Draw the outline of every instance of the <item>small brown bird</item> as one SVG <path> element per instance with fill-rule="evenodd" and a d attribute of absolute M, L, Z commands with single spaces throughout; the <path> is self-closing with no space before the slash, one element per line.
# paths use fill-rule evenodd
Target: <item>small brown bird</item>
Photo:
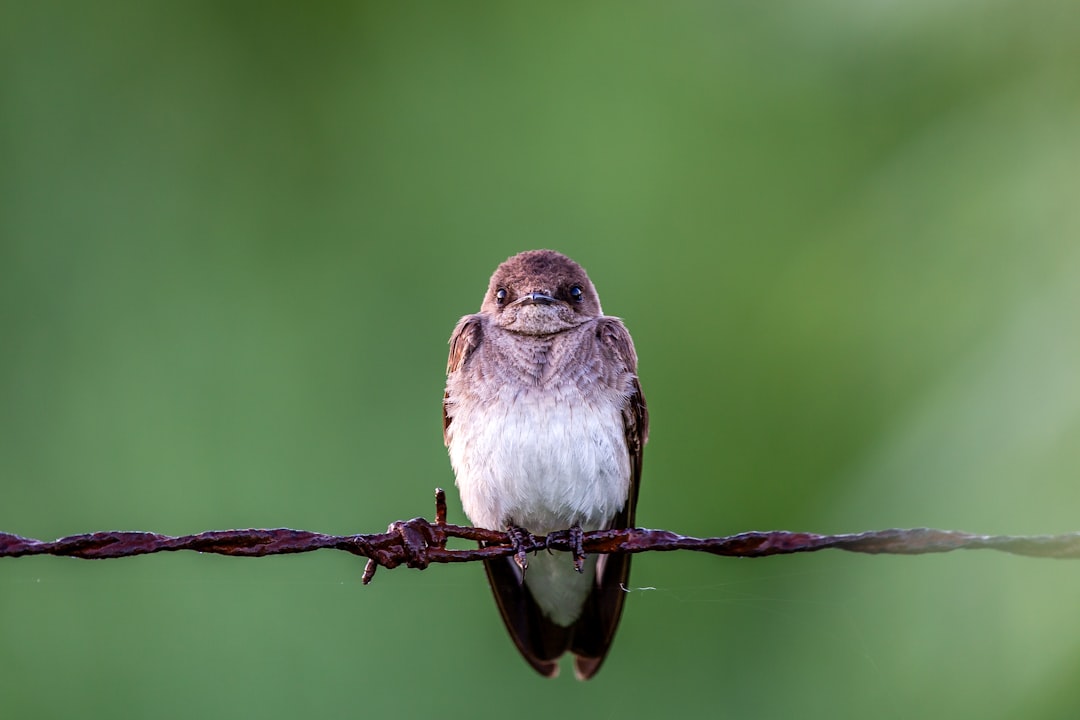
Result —
<path fill-rule="evenodd" d="M 633 526 L 648 425 L 646 405 L 637 377 L 637 356 L 629 333 L 619 318 L 604 316 L 596 290 L 582 267 L 568 257 L 548 249 L 518 253 L 501 264 L 492 276 L 479 313 L 462 317 L 451 336 L 444 404 L 444 435 L 465 512 L 475 526 L 494 530 L 543 534 L 569 529 L 576 532 Z M 541 675 L 556 677 L 560 655 L 573 652 L 576 677 L 587 680 L 597 672 L 610 647 L 623 607 L 631 556 L 623 554 L 588 557 L 579 573 L 565 554 L 539 553 L 528 562 L 528 572 L 509 557 L 485 561 L 488 578 L 507 629 L 521 654 Z"/>

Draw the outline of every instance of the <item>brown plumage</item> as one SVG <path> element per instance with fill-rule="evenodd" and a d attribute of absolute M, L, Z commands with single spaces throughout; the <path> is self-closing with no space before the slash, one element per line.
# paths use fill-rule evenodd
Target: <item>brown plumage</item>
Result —
<path fill-rule="evenodd" d="M 618 318 L 604 316 L 595 289 L 582 267 L 552 250 L 519 253 L 498 267 L 489 284 L 480 313 L 463 317 L 451 337 L 444 402 L 444 435 L 453 462 L 466 512 L 475 525 L 501 530 L 517 525 L 537 534 L 579 526 L 585 530 L 633 527 L 649 416 L 637 377 L 637 358 L 629 333 Z M 558 658 L 567 651 L 574 653 L 576 675 L 583 680 L 595 674 L 606 656 L 621 615 L 631 563 L 628 554 L 589 558 L 584 577 L 573 573 L 571 557 L 556 552 L 551 559 L 535 555 L 526 574 L 507 557 L 484 563 L 497 604 L 516 647 L 535 670 L 550 678 L 558 673 Z"/>

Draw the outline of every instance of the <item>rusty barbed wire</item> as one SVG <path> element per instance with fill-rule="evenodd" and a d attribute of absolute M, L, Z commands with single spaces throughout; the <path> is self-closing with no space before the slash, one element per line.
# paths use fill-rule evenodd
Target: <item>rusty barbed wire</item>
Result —
<path fill-rule="evenodd" d="M 47 555 L 94 559 L 107 559 L 183 550 L 225 555 L 256 557 L 334 549 L 369 558 L 362 579 L 368 584 L 378 566 L 424 568 L 433 563 L 467 562 L 547 549 L 573 552 L 576 546 L 569 530 L 542 537 L 529 537 L 524 548 L 513 547 L 507 533 L 446 523 L 446 501 L 443 489 L 436 489 L 436 522 L 420 518 L 392 523 L 385 533 L 338 536 L 286 528 L 209 531 L 193 535 L 175 536 L 133 531 L 106 531 L 74 535 L 51 541 L 43 541 L 0 532 L 0 557 Z M 898 554 L 909 555 L 948 552 L 963 549 L 989 549 L 1028 557 L 1080 558 L 1080 533 L 1030 536 L 982 535 L 928 528 L 879 530 L 852 534 L 826 535 L 791 531 L 746 532 L 724 537 L 700 538 L 679 535 L 668 531 L 634 528 L 583 533 L 580 547 L 587 553 L 600 554 L 687 550 L 731 557 L 758 557 L 833 549 L 869 554 Z M 480 542 L 486 546 L 468 549 L 448 549 L 445 544 L 450 537 Z"/>

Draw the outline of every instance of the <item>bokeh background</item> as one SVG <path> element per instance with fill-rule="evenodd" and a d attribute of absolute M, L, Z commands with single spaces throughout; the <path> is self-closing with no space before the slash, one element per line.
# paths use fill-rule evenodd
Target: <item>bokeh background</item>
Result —
<path fill-rule="evenodd" d="M 180 533 L 278 525 L 336 533 L 381 531 L 389 521 L 432 513 L 432 488 L 454 483 L 441 439 L 440 406 L 447 338 L 458 316 L 475 311 L 493 267 L 521 249 L 556 247 L 588 268 L 609 313 L 623 317 L 634 335 L 653 424 L 638 515 L 640 524 L 703 536 L 776 528 L 832 532 L 924 525 L 990 533 L 1054 533 L 1080 529 L 1080 11 L 1074 2 L 775 2 L 491 3 L 0 2 L 0 529 L 42 539 L 107 528 Z M 0 561 L 0 713 L 6 718 L 351 717 L 437 713 L 442 717 L 1065 718 L 1080 712 L 1080 564 L 974 552 L 932 557 L 867 557 L 833 553 L 751 561 L 672 553 L 639 555 L 621 631 L 603 672 L 589 684 L 535 677 L 506 638 L 478 565 L 384 572 L 362 589 L 358 560 L 334 553 L 254 560 L 183 554 L 98 562 L 43 557 Z M 452 521 L 465 520 L 451 491 Z"/>

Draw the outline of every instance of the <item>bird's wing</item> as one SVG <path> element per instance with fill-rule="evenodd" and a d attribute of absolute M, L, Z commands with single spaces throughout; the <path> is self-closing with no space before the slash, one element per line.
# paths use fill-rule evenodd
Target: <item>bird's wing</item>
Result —
<path fill-rule="evenodd" d="M 575 624 L 570 649 L 575 655 L 575 672 L 579 679 L 588 679 L 598 671 L 612 642 L 621 615 L 628 582 L 631 556 L 627 554 L 611 554 L 597 558 L 596 585 L 586 600 L 582 614 Z M 631 473 L 627 503 L 610 524 L 610 528 L 634 527 L 636 505 L 641 479 L 643 450 L 648 434 L 648 415 L 646 403 L 637 376 L 637 358 L 630 335 L 620 320 L 613 318 L 603 318 L 598 326 L 598 338 L 608 361 L 621 368 L 622 373 L 631 373 L 628 397 L 622 413 Z"/>
<path fill-rule="evenodd" d="M 481 320 L 478 315 L 468 315 L 461 318 L 454 330 L 449 341 L 450 348 L 446 371 L 448 375 L 458 370 L 463 366 L 479 343 L 482 335 Z M 451 422 L 451 417 L 447 410 L 450 402 L 448 389 L 444 394 L 443 409 L 444 431 L 444 443 L 449 443 L 448 432 Z"/>
<path fill-rule="evenodd" d="M 558 660 L 569 648 L 573 629 L 553 623 L 543 612 L 524 583 L 523 573 L 511 558 L 504 557 L 484 561 L 485 570 L 501 616 L 515 645 L 523 657 L 537 672 L 547 677 L 555 677 L 559 670 Z"/>

